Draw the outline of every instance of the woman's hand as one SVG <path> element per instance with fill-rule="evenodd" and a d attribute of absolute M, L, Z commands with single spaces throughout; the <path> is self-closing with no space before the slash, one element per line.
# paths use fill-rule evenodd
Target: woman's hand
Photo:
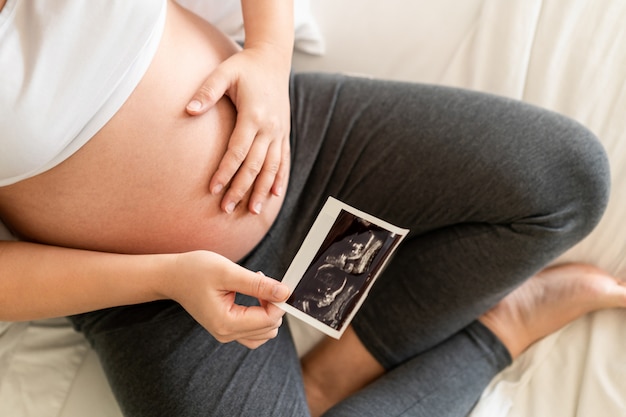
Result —
<path fill-rule="evenodd" d="M 284 57 L 282 51 L 272 45 L 257 45 L 244 49 L 223 62 L 212 72 L 194 96 L 187 107 L 187 112 L 192 115 L 198 115 L 205 112 L 226 94 L 237 108 L 237 120 L 225 154 L 209 185 L 211 192 L 217 194 L 227 187 L 221 206 L 224 211 L 231 213 L 250 188 L 253 188 L 248 207 L 251 212 L 257 214 L 261 212 L 265 200 L 273 195 L 278 196 L 284 191 L 289 168 L 290 151 L 289 147 L 290 109 L 288 88 L 289 70 L 289 59 Z"/>
<path fill-rule="evenodd" d="M 282 323 L 283 311 L 270 302 L 284 302 L 290 294 L 287 286 L 260 273 L 252 272 L 215 253 L 204 251 L 194 251 L 175 255 L 174 272 L 166 277 L 164 295 L 177 301 L 204 327 L 221 343 L 236 341 L 251 349 L 255 349 L 277 335 L 278 329 Z M 260 306 L 243 306 L 235 303 L 236 292 L 257 298 L 260 302 Z"/>

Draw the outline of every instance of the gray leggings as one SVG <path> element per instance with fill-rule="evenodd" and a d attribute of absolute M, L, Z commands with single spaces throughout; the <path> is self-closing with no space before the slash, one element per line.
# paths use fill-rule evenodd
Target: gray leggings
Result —
<path fill-rule="evenodd" d="M 281 278 L 326 198 L 331 196 L 411 231 L 352 323 L 364 344 L 388 371 L 385 376 L 329 411 L 327 416 L 466 416 L 491 378 L 511 362 L 505 347 L 475 319 L 530 276 L 591 231 L 603 213 L 608 193 L 608 168 L 604 151 L 590 132 L 571 120 L 538 108 L 507 99 L 455 89 L 318 74 L 297 74 L 292 77 L 292 143 L 293 167 L 285 204 L 275 224 L 262 242 L 241 264 Z M 277 338 L 252 351 L 235 343 L 219 344 L 174 302 L 162 301 L 147 304 L 109 309 L 72 317 L 77 328 L 85 333 L 99 354 L 122 409 L 127 416 L 308 416 L 298 359 L 286 324 Z M 241 303 L 255 302 L 241 296 Z"/>

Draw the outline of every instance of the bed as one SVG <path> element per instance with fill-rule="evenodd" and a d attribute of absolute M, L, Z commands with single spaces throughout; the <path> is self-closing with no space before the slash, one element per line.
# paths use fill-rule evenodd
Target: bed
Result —
<path fill-rule="evenodd" d="M 345 72 L 362 76 L 442 84 L 489 92 L 520 99 L 564 113 L 588 126 L 603 142 L 611 159 L 613 189 L 607 212 L 595 232 L 555 262 L 581 261 L 594 263 L 626 280 L 626 222 L 622 221 L 626 200 L 626 24 L 626 0 L 423 0 L 322 0 L 296 1 L 296 34 L 295 71 Z M 626 310 L 607 310 L 587 315 L 539 342 L 492 380 L 470 416 L 474 417 L 567 417 L 626 416 Z M 95 355 L 82 336 L 74 332 L 63 318 L 23 323 L 0 323 L 0 351 L 0 416 L 25 417 L 117 417 L 121 416 Z M 214 0 L 182 0 L 185 5 L 211 18 L 237 40 L 242 35 L 237 3 Z M 305 352 L 321 335 L 292 320 L 298 351 Z"/>

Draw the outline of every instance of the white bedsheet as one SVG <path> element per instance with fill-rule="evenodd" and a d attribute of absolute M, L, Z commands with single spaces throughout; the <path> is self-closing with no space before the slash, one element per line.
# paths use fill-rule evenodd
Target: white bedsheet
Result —
<path fill-rule="evenodd" d="M 623 342 L 626 338 L 626 311 L 600 311 L 580 319 L 535 345 L 495 379 L 485 391 L 471 417 L 519 417 L 542 416 L 614 417 L 626 415 L 626 390 L 624 386 L 626 375 L 626 363 Z"/>
<path fill-rule="evenodd" d="M 89 350 L 88 346 L 82 335 L 74 331 L 66 319 L 54 319 L 33 322 L 13 323 L 9 326 L 5 323 L 0 323 L 0 335 L 3 339 L 0 349 L 0 417 L 48 417 L 58 416 L 64 405 L 75 380 L 78 371 Z"/>

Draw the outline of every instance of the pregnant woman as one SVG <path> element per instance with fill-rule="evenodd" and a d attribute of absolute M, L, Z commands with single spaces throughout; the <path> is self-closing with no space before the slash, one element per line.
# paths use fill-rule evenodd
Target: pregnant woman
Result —
<path fill-rule="evenodd" d="M 602 147 L 585 128 L 559 115 L 503 98 L 448 88 L 315 74 L 289 74 L 293 33 L 291 4 L 285 0 L 242 1 L 247 39 L 243 50 L 209 24 L 172 1 L 0 0 L 0 218 L 13 237 L 0 242 L 0 320 L 13 321 L 68 315 L 97 350 L 118 401 L 126 416 L 397 415 L 466 415 L 490 379 L 534 341 L 590 310 L 626 305 L 625 290 L 615 279 L 590 266 L 570 265 L 540 270 L 591 231 L 603 213 L 608 193 L 608 167 Z M 281 311 L 271 303 L 287 299 L 289 290 L 273 278 L 281 278 L 327 196 L 331 196 L 411 231 L 341 341 L 324 341 L 300 361 Z"/>

